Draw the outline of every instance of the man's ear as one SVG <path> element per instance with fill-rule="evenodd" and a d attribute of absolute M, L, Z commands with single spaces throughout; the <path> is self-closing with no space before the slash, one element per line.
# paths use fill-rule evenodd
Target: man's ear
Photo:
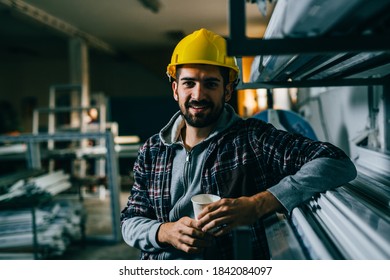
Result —
<path fill-rule="evenodd" d="M 173 96 L 176 101 L 178 101 L 178 96 L 177 89 L 178 85 L 176 81 L 174 81 L 171 83 L 173 94 Z"/>
<path fill-rule="evenodd" d="M 225 102 L 228 102 L 231 98 L 233 90 L 232 84 L 230 83 L 226 86 L 225 91 Z"/>

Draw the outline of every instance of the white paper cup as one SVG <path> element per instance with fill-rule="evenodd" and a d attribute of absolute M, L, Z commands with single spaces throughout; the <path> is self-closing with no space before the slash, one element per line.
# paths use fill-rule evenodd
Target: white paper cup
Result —
<path fill-rule="evenodd" d="M 195 219 L 197 219 L 197 217 L 203 209 L 205 207 L 209 204 L 213 202 L 215 202 L 221 199 L 219 196 L 211 194 L 200 194 L 192 197 L 191 199 L 193 207 Z"/>

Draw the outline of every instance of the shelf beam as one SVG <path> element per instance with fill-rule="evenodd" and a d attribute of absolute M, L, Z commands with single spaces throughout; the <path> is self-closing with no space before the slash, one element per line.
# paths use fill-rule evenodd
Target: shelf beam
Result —
<path fill-rule="evenodd" d="M 346 52 L 351 53 L 381 51 L 390 51 L 390 40 L 386 40 L 386 36 L 376 35 L 344 36 L 320 37 L 290 38 L 271 39 L 249 38 L 246 35 L 246 25 L 245 0 L 230 0 L 229 9 L 229 38 L 227 38 L 227 49 L 228 55 L 233 56 L 277 55 L 313 54 L 320 54 L 341 53 Z"/>
<path fill-rule="evenodd" d="M 277 82 L 279 81 L 259 82 L 241 82 L 237 85 L 237 89 L 255 89 L 264 88 L 268 89 L 281 88 L 302 88 L 325 87 L 355 86 L 381 85 L 382 85 L 389 79 L 386 77 L 382 78 L 372 78 L 366 79 L 362 78 L 329 80 L 316 80 L 294 81 L 289 82 L 285 81 Z"/>
<path fill-rule="evenodd" d="M 385 40 L 384 36 L 374 35 L 363 35 L 361 36 L 348 36 L 326 37 L 294 38 L 270 39 L 256 39 L 244 38 L 241 40 L 227 39 L 227 47 L 228 55 L 233 56 L 244 56 L 267 55 L 285 55 L 308 54 L 321 54 L 354 53 L 365 52 L 388 51 L 390 50 L 390 40 Z"/>

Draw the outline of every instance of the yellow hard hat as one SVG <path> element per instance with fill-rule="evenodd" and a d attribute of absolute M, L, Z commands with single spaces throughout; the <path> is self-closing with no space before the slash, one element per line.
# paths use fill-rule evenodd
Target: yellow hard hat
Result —
<path fill-rule="evenodd" d="M 167 67 L 167 75 L 175 79 L 176 77 L 176 66 L 186 64 L 206 64 L 220 66 L 230 68 L 229 82 L 235 81 L 238 77 L 239 69 L 234 58 L 227 56 L 226 41 L 223 37 L 203 28 L 196 31 L 182 39 L 175 48 L 172 55 L 171 62 Z"/>

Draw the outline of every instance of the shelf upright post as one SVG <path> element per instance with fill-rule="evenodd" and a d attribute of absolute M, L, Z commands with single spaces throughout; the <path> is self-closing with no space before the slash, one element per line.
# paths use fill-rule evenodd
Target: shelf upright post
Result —
<path fill-rule="evenodd" d="M 35 141 L 34 136 L 27 138 L 27 167 L 30 169 L 41 169 L 41 159 L 39 142 Z"/>
<path fill-rule="evenodd" d="M 383 116 L 384 124 L 384 137 L 385 135 L 384 144 L 384 150 L 386 153 L 390 153 L 390 84 L 388 81 L 387 83 L 383 85 L 383 96 L 384 118 Z"/>
<path fill-rule="evenodd" d="M 39 246 L 37 233 L 36 216 L 36 209 L 33 205 L 31 208 L 32 218 L 32 229 L 33 245 L 33 249 L 34 259 L 38 259 L 38 252 Z"/>
<path fill-rule="evenodd" d="M 113 238 L 115 242 L 119 242 L 121 238 L 120 230 L 119 229 L 120 225 L 119 220 L 120 207 L 119 196 L 119 184 L 118 180 L 119 176 L 117 162 L 118 156 L 115 150 L 114 138 L 112 132 L 106 132 L 105 143 L 106 141 L 107 153 L 106 161 L 107 173 L 107 181 L 110 192 L 110 198 L 112 218 L 113 234 Z"/>
<path fill-rule="evenodd" d="M 106 130 L 107 125 L 106 124 L 107 117 L 106 110 L 106 104 L 105 97 L 103 93 L 97 93 L 92 95 L 93 98 L 96 99 L 96 106 L 98 107 L 99 121 L 99 127 L 98 129 L 100 133 L 104 133 Z M 105 160 L 103 159 L 99 159 L 95 164 L 95 173 L 100 176 L 105 176 Z M 104 147 L 106 146 L 105 142 L 105 137 L 100 137 L 97 141 L 98 146 Z"/>
<path fill-rule="evenodd" d="M 55 114 L 52 110 L 48 115 L 48 133 L 50 134 L 54 134 L 55 132 L 55 122 L 56 124 Z M 49 92 L 49 107 L 50 109 L 54 109 L 56 106 L 56 88 L 55 86 L 51 86 Z M 53 150 L 54 148 L 54 141 L 52 140 L 48 140 L 47 145 L 48 143 L 48 148 L 49 150 Z"/>
<path fill-rule="evenodd" d="M 229 23 L 228 21 L 229 27 L 229 35 L 231 42 L 238 42 L 243 39 L 246 39 L 246 25 L 245 21 L 246 17 L 245 6 L 245 1 L 241 0 L 230 0 L 229 9 L 229 19 L 228 17 Z"/>

